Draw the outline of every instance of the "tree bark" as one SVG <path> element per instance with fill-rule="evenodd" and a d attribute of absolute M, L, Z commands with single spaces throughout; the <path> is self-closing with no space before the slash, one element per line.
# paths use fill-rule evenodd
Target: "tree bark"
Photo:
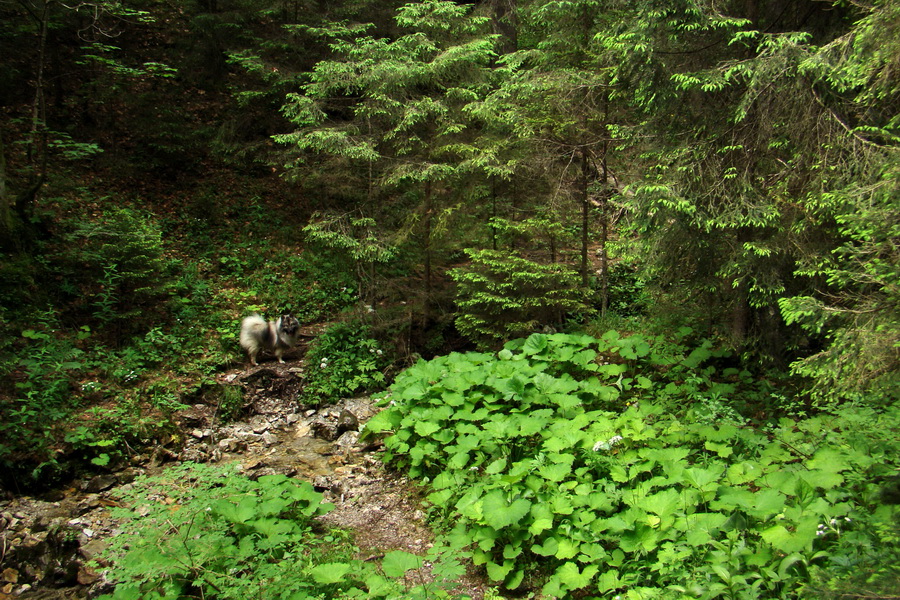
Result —
<path fill-rule="evenodd" d="M 11 200 L 7 192 L 7 184 L 6 161 L 5 149 L 2 136 L 2 131 L 0 131 L 0 241 L 0 248 L 11 244 L 12 232 L 12 223 Z"/>
<path fill-rule="evenodd" d="M 517 32 L 518 28 L 517 13 L 517 4 L 516 0 L 491 0 L 491 9 L 494 31 L 501 36 L 499 54 L 508 54 L 514 52 L 518 49 L 518 45 Z"/>
<path fill-rule="evenodd" d="M 433 200 L 432 185 L 431 181 L 425 181 L 425 198 L 424 225 L 424 250 L 425 254 L 424 258 L 425 296 L 425 313 L 428 314 L 432 295 L 432 230 L 433 208 Z"/>
<path fill-rule="evenodd" d="M 580 196 L 582 212 L 581 219 L 581 268 L 582 286 L 587 288 L 589 284 L 588 254 L 589 230 L 589 195 L 588 190 L 589 174 L 590 170 L 589 163 L 588 151 L 582 148 L 581 153 L 582 162 L 581 168 Z"/>
<path fill-rule="evenodd" d="M 600 197 L 600 212 L 601 230 L 599 254 L 600 262 L 599 276 L 600 282 L 601 306 L 601 316 L 605 316 L 608 309 L 608 290 L 609 284 L 607 247 L 609 234 L 609 201 L 610 195 L 608 161 L 608 154 L 610 142 L 608 111 L 608 104 L 604 101 L 604 114 L 603 133 L 604 137 L 601 160 L 601 173 L 603 185 Z"/>
<path fill-rule="evenodd" d="M 33 16 L 38 20 L 39 36 L 38 56 L 35 74 L 35 92 L 32 107 L 32 117 L 31 128 L 27 142 L 27 159 L 30 169 L 29 180 L 25 190 L 16 197 L 14 208 L 19 219 L 24 223 L 30 222 L 35 200 L 45 180 L 47 163 L 47 145 L 46 112 L 44 88 L 44 73 L 46 57 L 49 24 L 50 0 L 43 3 L 41 14 Z"/>

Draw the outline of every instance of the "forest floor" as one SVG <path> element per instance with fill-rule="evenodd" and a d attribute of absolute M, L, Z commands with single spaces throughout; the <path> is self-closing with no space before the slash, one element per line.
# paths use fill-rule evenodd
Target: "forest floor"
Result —
<path fill-rule="evenodd" d="M 376 559 L 395 549 L 423 556 L 435 538 L 426 520 L 420 492 L 410 480 L 385 468 L 378 455 L 381 446 L 377 440 L 359 441 L 359 428 L 378 411 L 370 397 L 349 398 L 335 405 L 317 409 L 300 407 L 296 401 L 304 370 L 302 357 L 281 364 L 270 360 L 257 367 L 240 368 L 219 374 L 219 384 L 243 387 L 244 411 L 242 419 L 225 424 L 217 423 L 215 407 L 200 403 L 180 412 L 178 420 L 186 441 L 178 448 L 159 447 L 132 457 L 130 467 L 93 477 L 38 497 L 21 496 L 0 502 L 0 600 L 29 599 L 89 598 L 110 591 L 110 585 L 90 563 L 104 549 L 106 539 L 116 534 L 119 525 L 109 509 L 119 505 L 118 493 L 140 474 L 153 475 L 178 462 L 237 462 L 244 473 L 254 479 L 267 474 L 280 473 L 311 482 L 336 508 L 320 518 L 325 525 L 350 530 L 364 560 Z M 476 571 L 472 570 L 460 580 L 456 592 L 481 600 L 488 585 Z M 410 586 L 431 582 L 430 566 L 426 561 L 421 569 L 407 572 L 407 582 Z"/>

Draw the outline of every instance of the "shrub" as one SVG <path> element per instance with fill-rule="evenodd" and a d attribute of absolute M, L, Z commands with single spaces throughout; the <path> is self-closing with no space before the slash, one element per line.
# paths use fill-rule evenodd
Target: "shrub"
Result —
<path fill-rule="evenodd" d="M 0 409 L 4 416 L 0 423 L 0 462 L 8 474 L 19 472 L 24 466 L 39 464 L 31 475 L 35 480 L 44 468 L 53 466 L 50 450 L 53 440 L 53 427 L 68 416 L 77 405 L 77 398 L 72 385 L 73 374 L 81 372 L 85 366 L 83 352 L 75 346 L 73 336 L 61 330 L 54 314 L 48 312 L 40 317 L 35 328 L 22 331 L 21 335 L 26 341 L 19 354 L 21 358 L 10 358 L 0 365 L 0 375 L 16 383 L 7 390 L 0 389 Z M 89 335 L 85 327 L 74 338 L 83 338 Z"/>
<path fill-rule="evenodd" d="M 66 247 L 58 250 L 57 260 L 64 280 L 63 287 L 79 298 L 83 309 L 88 311 L 98 330 L 116 344 L 144 331 L 150 323 L 157 323 L 166 311 L 177 263 L 165 255 L 160 230 L 151 216 L 126 208 L 120 208 L 109 212 L 100 219 L 81 221 L 65 239 Z"/>
<path fill-rule="evenodd" d="M 579 286 L 578 276 L 572 269 L 560 264 L 545 265 L 508 253 L 490 250 L 465 250 L 472 262 L 469 266 L 452 269 L 449 274 L 457 284 L 457 328 L 463 336 L 484 348 L 494 346 L 499 342 L 528 334 L 545 325 L 560 325 L 568 313 L 587 312 L 584 291 Z"/>
<path fill-rule="evenodd" d="M 645 283 L 639 276 L 638 272 L 630 265 L 623 261 L 618 261 L 610 264 L 608 275 L 608 306 L 609 310 L 620 316 L 633 316 L 642 314 L 649 303 L 649 295 L 646 289 Z M 598 297 L 599 292 L 598 287 L 599 281 L 593 280 L 595 297 Z"/>
<path fill-rule="evenodd" d="M 378 341 L 372 338 L 368 327 L 357 321 L 333 324 L 310 345 L 306 358 L 307 367 L 306 378 L 301 398 L 306 403 L 318 405 L 330 403 L 348 395 L 363 391 L 373 390 L 383 383 L 385 379 L 383 371 L 387 365 L 387 361 Z"/>
<path fill-rule="evenodd" d="M 331 509 L 310 484 L 297 482 L 280 475 L 265 476 L 254 482 L 236 473 L 233 466 L 217 467 L 185 463 L 156 478 L 141 478 L 123 500 L 133 506 L 116 512 L 125 520 L 121 535 L 114 537 L 105 555 L 111 566 L 107 576 L 117 584 L 113 594 L 106 599 L 207 597 L 214 598 L 282 597 L 293 589 L 318 588 L 319 593 L 333 594 L 352 587 L 355 582 L 350 570 L 359 571 L 353 563 L 327 563 L 329 557 L 350 558 L 348 545 L 325 542 L 312 535 L 313 518 Z"/>

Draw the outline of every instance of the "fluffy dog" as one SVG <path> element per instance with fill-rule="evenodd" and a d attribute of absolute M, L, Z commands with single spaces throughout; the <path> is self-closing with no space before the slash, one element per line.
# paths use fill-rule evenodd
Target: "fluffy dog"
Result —
<path fill-rule="evenodd" d="M 240 334 L 240 345 L 246 350 L 253 365 L 258 365 L 257 357 L 261 351 L 273 351 L 280 363 L 284 363 L 283 356 L 284 352 L 295 346 L 299 340 L 300 336 L 299 330 L 300 324 L 296 318 L 286 312 L 276 320 L 267 322 L 258 314 L 251 315 L 243 319 Z"/>

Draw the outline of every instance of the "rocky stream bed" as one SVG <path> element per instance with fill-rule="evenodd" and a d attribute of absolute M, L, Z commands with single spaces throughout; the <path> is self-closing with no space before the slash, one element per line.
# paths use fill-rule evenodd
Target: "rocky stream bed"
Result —
<path fill-rule="evenodd" d="M 433 534 L 425 522 L 418 489 L 406 478 L 386 470 L 378 456 L 378 443 L 359 441 L 359 429 L 377 410 L 369 397 L 351 398 L 319 410 L 297 406 L 296 397 L 302 383 L 302 361 L 283 364 L 265 363 L 260 367 L 221 374 L 219 384 L 242 386 L 246 419 L 226 424 L 217 423 L 215 406 L 200 403 L 178 413 L 178 421 L 186 435 L 184 444 L 176 448 L 160 446 L 149 452 L 132 456 L 130 465 L 116 472 L 96 475 L 38 497 L 21 496 L 0 500 L 0 600 L 91 598 L 111 590 L 102 570 L 91 567 L 109 537 L 116 535 L 118 524 L 109 509 L 118 505 L 115 494 L 141 474 L 153 474 L 179 461 L 207 462 L 238 461 L 249 478 L 279 473 L 311 482 L 336 509 L 320 518 L 326 524 L 351 530 L 364 558 L 374 558 L 397 548 L 422 555 L 432 543 Z M 459 581 L 458 591 L 478 600 L 483 597 L 485 585 L 475 571 Z M 427 566 L 408 577 L 428 580 Z"/>

